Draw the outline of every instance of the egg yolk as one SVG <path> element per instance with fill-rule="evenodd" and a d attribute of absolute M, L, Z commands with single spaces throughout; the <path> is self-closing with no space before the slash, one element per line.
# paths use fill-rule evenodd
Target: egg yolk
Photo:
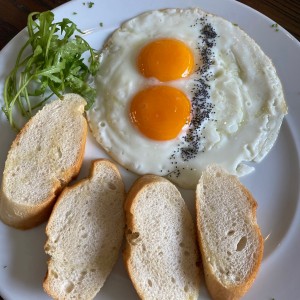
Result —
<path fill-rule="evenodd" d="M 176 138 L 181 131 L 185 124 L 189 123 L 190 117 L 190 102 L 184 93 L 177 89 L 169 86 L 153 86 L 137 93 L 132 100 L 130 106 L 130 118 L 132 122 L 140 131 L 143 134 L 150 139 L 162 141 L 169 140 Z"/>
<path fill-rule="evenodd" d="M 167 38 L 155 40 L 146 45 L 140 52 L 138 56 L 137 63 L 138 68 L 141 74 L 146 77 L 154 77 L 163 82 L 179 79 L 187 76 L 193 71 L 194 65 L 194 57 L 189 47 L 188 47 L 181 41 L 174 39 L 170 39 Z"/>

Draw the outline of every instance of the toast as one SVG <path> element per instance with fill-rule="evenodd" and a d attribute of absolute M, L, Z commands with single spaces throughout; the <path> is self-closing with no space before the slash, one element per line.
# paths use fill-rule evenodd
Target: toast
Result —
<path fill-rule="evenodd" d="M 230 175 L 217 165 L 211 165 L 206 168 L 201 177 L 197 186 L 196 193 L 196 208 L 198 240 L 202 258 L 206 284 L 211 297 L 216 300 L 239 299 L 246 293 L 251 286 L 256 276 L 260 266 L 263 255 L 263 238 L 256 220 L 256 212 L 257 204 L 247 189 L 241 184 L 236 176 Z"/>
<path fill-rule="evenodd" d="M 124 191 L 124 185 L 117 167 L 108 160 L 103 159 L 93 162 L 90 178 L 85 179 L 70 187 L 66 187 L 59 197 L 54 207 L 46 227 L 47 241 L 45 245 L 45 252 L 51 256 L 48 262 L 48 272 L 43 284 L 44 290 L 55 299 L 93 299 L 103 285 L 117 260 L 124 234 L 125 224 L 125 216 L 123 207 L 125 198 Z"/>
<path fill-rule="evenodd" d="M 166 179 L 155 175 L 145 175 L 138 179 L 133 185 L 129 192 L 125 202 L 126 222 L 127 227 L 125 232 L 126 238 L 126 243 L 123 255 L 125 265 L 132 282 L 138 294 L 141 299 L 170 299 L 174 300 L 179 299 L 197 299 L 199 294 L 200 284 L 200 279 L 199 254 L 196 237 L 195 225 L 184 201 L 176 187 Z"/>
<path fill-rule="evenodd" d="M 26 123 L 13 142 L 10 149 L 5 163 L 0 196 L 0 217 L 2 221 L 8 225 L 21 229 L 26 229 L 31 228 L 47 220 L 51 211 L 57 196 L 62 189 L 71 179 L 77 175 L 81 167 L 85 148 L 87 131 L 87 122 L 83 115 L 86 102 L 82 97 L 76 94 L 66 94 L 63 100 L 58 99 L 46 105 L 34 116 Z"/>

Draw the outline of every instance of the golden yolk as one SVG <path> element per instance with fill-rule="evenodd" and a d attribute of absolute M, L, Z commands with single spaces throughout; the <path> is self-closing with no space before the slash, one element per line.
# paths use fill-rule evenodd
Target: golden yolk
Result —
<path fill-rule="evenodd" d="M 141 74 L 146 77 L 154 77 L 163 82 L 179 79 L 183 77 L 187 77 L 194 69 L 194 58 L 193 54 L 190 49 L 182 42 L 178 40 L 174 39 L 169 39 L 168 38 L 155 40 L 147 45 L 140 51 L 137 61 L 138 68 Z"/>
<path fill-rule="evenodd" d="M 167 86 L 154 86 L 138 92 L 132 100 L 130 107 L 130 118 L 133 123 L 140 131 L 144 135 L 151 139 L 161 141 L 175 139 L 181 131 L 184 125 L 188 123 L 190 119 L 190 102 L 184 93 L 175 88 Z"/>

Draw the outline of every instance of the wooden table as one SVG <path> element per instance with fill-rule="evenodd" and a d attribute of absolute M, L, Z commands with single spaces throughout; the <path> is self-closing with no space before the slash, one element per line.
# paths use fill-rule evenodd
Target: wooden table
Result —
<path fill-rule="evenodd" d="M 0 0 L 0 26 L 1 30 L 0 39 L 0 50 L 20 31 L 26 26 L 27 14 L 33 11 L 42 11 L 54 8 L 68 1 L 60 0 Z M 287 30 L 300 41 L 300 0 L 241 0 L 241 2 L 259 11 L 272 19 Z"/>
<path fill-rule="evenodd" d="M 0 50 L 20 31 L 26 26 L 27 16 L 31 11 L 43 11 L 52 9 L 68 1 L 60 0 L 0 0 L 0 8 L 1 6 L 0 15 Z M 287 30 L 300 41 L 300 0 L 241 0 L 241 2 L 259 11 L 272 19 Z M 4 300 L 1 297 L 0 295 L 0 300 Z"/>

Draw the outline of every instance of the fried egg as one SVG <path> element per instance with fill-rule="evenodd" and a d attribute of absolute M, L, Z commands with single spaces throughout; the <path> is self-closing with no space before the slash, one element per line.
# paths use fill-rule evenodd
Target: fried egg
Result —
<path fill-rule="evenodd" d="M 271 61 L 251 38 L 237 26 L 224 19 L 205 12 L 198 8 L 191 9 L 169 9 L 146 12 L 126 22 L 112 34 L 100 54 L 100 69 L 96 79 L 97 97 L 95 104 L 87 113 L 90 127 L 97 141 L 116 161 L 126 168 L 138 174 L 150 173 L 165 176 L 183 188 L 194 188 L 198 181 L 202 171 L 208 164 L 217 163 L 224 167 L 229 173 L 241 176 L 248 174 L 255 168 L 247 162 L 260 162 L 272 147 L 277 137 L 283 118 L 287 111 L 281 84 Z"/>

